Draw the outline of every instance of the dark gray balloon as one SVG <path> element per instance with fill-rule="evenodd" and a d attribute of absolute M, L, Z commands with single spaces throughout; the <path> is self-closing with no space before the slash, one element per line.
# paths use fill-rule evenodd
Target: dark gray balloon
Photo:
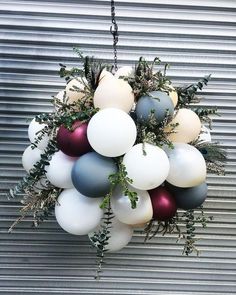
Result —
<path fill-rule="evenodd" d="M 197 186 L 188 188 L 182 188 L 174 186 L 168 183 L 166 185 L 167 190 L 169 190 L 173 195 L 176 201 L 178 207 L 183 209 L 186 210 L 190 209 L 194 209 L 200 206 L 205 200 L 207 196 L 207 192 L 208 188 L 207 189 L 207 185 L 205 182 Z"/>
<path fill-rule="evenodd" d="M 137 117 L 139 121 L 147 121 L 150 115 L 152 110 L 155 110 L 154 114 L 157 121 L 159 123 L 164 119 L 167 111 L 168 111 L 171 116 L 173 115 L 174 111 L 174 105 L 171 99 L 165 92 L 159 91 L 154 91 L 149 93 L 150 95 L 143 96 L 139 99 L 137 104 L 136 107 L 136 111 Z"/>
<path fill-rule="evenodd" d="M 110 158 L 102 156 L 95 152 L 90 152 L 80 157 L 75 163 L 73 167 L 71 176 L 73 184 L 78 191 L 82 194 L 88 197 L 93 197 L 93 198 L 106 196 L 105 195 L 109 192 L 110 188 L 109 175 L 113 174 L 117 172 L 117 167 L 114 161 Z"/>

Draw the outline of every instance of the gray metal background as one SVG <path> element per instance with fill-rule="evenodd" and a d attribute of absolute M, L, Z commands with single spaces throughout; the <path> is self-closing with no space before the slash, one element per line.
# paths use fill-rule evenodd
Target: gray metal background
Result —
<path fill-rule="evenodd" d="M 93 279 L 95 253 L 90 247 L 86 237 L 75 237 L 61 231 L 53 218 L 36 230 L 32 229 L 30 219 L 20 224 L 12 235 L 7 234 L 8 227 L 18 215 L 19 200 L 8 201 L 5 196 L 7 189 L 15 184 L 24 173 L 21 164 L 21 153 L 28 144 L 26 119 L 31 118 L 40 112 L 49 110 L 50 97 L 63 87 L 63 81 L 57 77 L 58 63 L 62 62 L 70 66 L 79 63 L 71 49 L 74 44 L 79 44 L 84 53 L 103 58 L 112 59 L 111 37 L 109 33 L 110 19 L 109 1 L 97 0 L 58 0 L 26 1 L 0 0 L 1 45 L 1 82 L 0 105 L 1 113 L 0 118 L 1 196 L 0 219 L 0 294 L 170 294 L 236 294 L 236 195 L 235 191 L 236 173 L 236 141 L 235 137 L 236 109 L 236 54 L 236 1 L 225 0 L 117 0 L 117 13 L 120 32 L 119 51 L 120 64 L 132 64 L 141 54 L 151 59 L 158 55 L 164 62 L 172 63 L 169 73 L 175 84 L 192 82 L 206 74 L 213 73 L 213 79 L 202 94 L 206 97 L 205 105 L 218 106 L 221 117 L 214 118 L 213 131 L 213 139 L 221 141 L 228 152 L 227 176 L 223 177 L 209 176 L 209 196 L 205 208 L 216 217 L 206 230 L 197 229 L 200 238 L 199 247 L 202 251 L 200 258 L 181 256 L 182 245 L 175 243 L 175 237 L 158 237 L 144 246 L 141 230 L 136 232 L 130 245 L 117 254 L 110 254 L 102 279 L 98 282 Z"/>

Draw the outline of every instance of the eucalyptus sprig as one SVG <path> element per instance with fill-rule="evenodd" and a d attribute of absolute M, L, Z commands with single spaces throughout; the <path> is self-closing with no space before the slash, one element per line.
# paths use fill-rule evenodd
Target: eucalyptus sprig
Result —
<path fill-rule="evenodd" d="M 110 186 L 110 191 L 104 198 L 100 206 L 101 209 L 107 208 L 110 202 L 110 198 L 112 197 L 115 187 L 119 185 L 123 194 L 129 198 L 131 204 L 131 208 L 134 209 L 136 208 L 138 199 L 137 192 L 131 190 L 128 183 L 132 184 L 132 179 L 130 179 L 127 175 L 126 167 L 125 166 L 121 161 L 121 159 L 118 159 L 118 172 L 109 176 Z"/>
<path fill-rule="evenodd" d="M 188 107 L 189 104 L 195 103 L 199 103 L 200 99 L 200 98 L 196 96 L 197 91 L 202 90 L 204 86 L 206 86 L 208 83 L 211 77 L 211 75 L 208 75 L 198 81 L 197 83 L 191 84 L 187 86 L 181 87 L 177 87 L 178 99 L 177 108 L 183 108 Z"/>
<path fill-rule="evenodd" d="M 110 230 L 112 227 L 112 220 L 114 216 L 111 210 L 110 202 L 109 202 L 102 221 L 103 221 L 100 227 L 97 231 L 95 231 L 93 235 L 89 236 L 92 246 L 96 248 L 97 264 L 97 268 L 95 278 L 98 279 L 100 278 L 100 275 L 102 271 L 102 267 L 104 264 L 105 253 L 108 251 L 107 247 L 109 242 L 110 236 Z"/>

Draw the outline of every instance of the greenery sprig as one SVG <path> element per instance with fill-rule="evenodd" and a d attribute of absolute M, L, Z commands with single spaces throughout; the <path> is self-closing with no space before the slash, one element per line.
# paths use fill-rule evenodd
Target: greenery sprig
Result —
<path fill-rule="evenodd" d="M 105 254 L 108 250 L 107 247 L 109 243 L 110 235 L 110 231 L 112 227 L 112 220 L 114 216 L 111 210 L 110 201 L 109 203 L 106 210 L 104 214 L 103 221 L 100 227 L 97 231 L 95 231 L 93 235 L 89 237 L 89 238 L 91 242 L 92 246 L 96 248 L 97 264 L 97 268 L 95 278 L 98 279 L 100 278 L 100 275 L 102 271 L 102 268 L 105 262 L 104 263 Z"/>

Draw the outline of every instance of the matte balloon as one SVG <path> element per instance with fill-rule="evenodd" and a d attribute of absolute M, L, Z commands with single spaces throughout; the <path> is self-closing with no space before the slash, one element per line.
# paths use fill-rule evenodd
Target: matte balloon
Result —
<path fill-rule="evenodd" d="M 86 80 L 87 79 L 79 77 L 73 79 L 67 84 L 65 89 L 66 93 L 67 98 L 68 96 L 67 102 L 71 104 L 72 103 L 77 101 L 84 97 L 84 95 L 85 95 L 83 91 L 84 91 Z"/>
<path fill-rule="evenodd" d="M 94 199 L 88 198 L 72 188 L 73 189 L 65 189 L 59 196 L 55 208 L 55 213 L 56 219 L 59 224 L 63 229 L 69 233 L 76 235 L 86 235 L 97 227 L 100 222 L 103 215 L 103 211 L 99 208 L 102 199 Z"/>
<path fill-rule="evenodd" d="M 28 173 L 41 158 L 41 156 L 42 150 L 40 150 L 37 148 L 32 149 L 31 146 L 28 146 L 25 150 L 22 157 L 22 164 L 24 168 Z"/>
<path fill-rule="evenodd" d="M 116 70 L 115 77 L 119 78 L 120 77 L 133 77 L 134 75 L 134 68 L 133 68 L 130 66 L 122 66 L 124 67 L 120 67 L 117 71 Z"/>
<path fill-rule="evenodd" d="M 35 121 L 37 120 L 33 119 L 30 124 L 28 128 L 28 136 L 31 143 L 34 143 L 37 138 L 38 138 L 39 134 L 38 133 L 47 125 L 45 124 L 41 124 Z M 49 137 L 45 134 L 39 142 L 38 141 L 37 148 L 44 150 L 47 146 L 48 145 Z"/>
<path fill-rule="evenodd" d="M 50 161 L 49 160 L 50 165 L 46 166 L 46 175 L 48 179 L 51 183 L 57 187 L 62 188 L 73 188 L 73 182 L 72 184 L 71 174 L 72 168 L 77 158 L 66 156 L 63 152 L 59 151 L 52 156 L 52 157 Z"/>
<path fill-rule="evenodd" d="M 163 221 L 171 219 L 175 214 L 177 210 L 177 207 L 176 202 L 172 195 L 163 187 L 159 187 L 154 189 L 149 191 L 149 192 L 151 199 L 153 210 L 153 218 L 157 220 Z"/>
<path fill-rule="evenodd" d="M 211 142 L 211 136 L 210 131 L 206 126 L 202 125 L 201 129 L 201 133 L 199 134 L 198 139 L 201 143 L 204 143 Z"/>
<path fill-rule="evenodd" d="M 149 194 L 147 191 L 135 189 L 131 187 L 130 186 L 130 190 L 137 193 L 138 200 L 136 204 L 137 204 L 136 208 L 134 209 L 131 208 L 131 204 L 129 199 L 128 196 L 124 195 L 121 188 L 119 186 L 114 192 L 111 199 L 111 207 L 113 212 L 118 220 L 126 224 L 134 225 L 135 224 L 145 223 L 151 220 L 153 213 L 151 201 Z"/>
<path fill-rule="evenodd" d="M 76 189 L 84 195 L 88 197 L 102 197 L 106 195 L 110 190 L 110 185 L 109 176 L 117 172 L 117 167 L 114 161 L 111 159 L 100 155 L 95 152 L 90 152 L 80 157 L 75 163 L 72 170 L 71 174 L 73 183 Z"/>
<path fill-rule="evenodd" d="M 110 230 L 110 237 L 108 241 L 108 245 L 106 246 L 106 250 L 110 252 L 115 252 L 120 250 L 126 246 L 131 240 L 133 235 L 133 228 L 129 225 L 122 223 L 115 217 L 112 220 L 112 222 Z M 91 239 L 94 234 L 94 232 L 96 232 L 101 228 L 99 227 L 89 234 L 89 238 Z"/>
<path fill-rule="evenodd" d="M 174 132 L 169 135 L 167 138 L 173 142 L 188 143 L 194 140 L 199 135 L 201 128 L 201 122 L 199 118 L 196 114 L 196 113 L 191 110 L 183 108 L 184 109 L 179 109 L 172 121 L 171 120 L 170 124 L 177 124 L 179 125 L 175 127 Z M 172 127 L 167 127 L 165 131 L 169 131 Z"/>
<path fill-rule="evenodd" d="M 74 122 L 72 126 L 72 130 L 68 130 L 64 125 L 61 125 L 58 131 L 57 136 L 57 144 L 60 150 L 67 155 L 73 157 L 77 157 L 82 155 L 88 152 L 92 149 L 88 141 L 87 136 L 87 128 L 88 124 L 87 123 L 83 123 L 78 120 Z"/>
<path fill-rule="evenodd" d="M 123 164 L 125 165 L 128 176 L 133 182 L 130 184 L 134 187 L 138 189 L 145 190 L 153 189 L 163 183 L 168 175 L 169 171 L 169 161 L 167 156 L 165 152 L 160 148 L 156 146 L 146 143 L 144 145 L 140 143 L 131 148 L 125 155 L 123 159 Z"/>
<path fill-rule="evenodd" d="M 117 108 L 122 110 L 128 113 L 131 109 L 133 105 L 134 101 L 134 94 L 132 89 L 130 85 L 125 81 L 121 79 L 118 79 L 114 77 L 105 80 L 101 83 L 99 85 L 96 89 L 93 100 L 94 100 L 94 105 L 95 107 L 100 109 L 111 108 Z"/>
<path fill-rule="evenodd" d="M 171 91 L 170 90 L 168 94 L 172 100 L 172 101 L 174 105 L 174 107 L 177 105 L 178 101 L 178 94 L 174 87 L 170 85 L 169 84 L 169 88 L 173 89 Z"/>
<path fill-rule="evenodd" d="M 167 179 L 168 182 L 176 186 L 183 187 L 190 187 L 198 185 L 205 181 L 206 177 L 206 164 L 204 159 L 201 153 L 194 147 L 188 144 L 180 143 L 175 143 L 174 148 L 167 151 L 170 163 L 170 170 Z"/>
<path fill-rule="evenodd" d="M 194 209 L 202 205 L 205 200 L 207 196 L 207 192 L 208 190 L 207 185 L 205 182 L 201 184 L 200 185 L 188 188 L 182 188 L 174 186 L 170 184 L 166 184 L 167 188 L 173 195 L 176 201 L 178 207 L 183 209 L 185 210 Z"/>
<path fill-rule="evenodd" d="M 88 139 L 90 144 L 95 151 L 100 154 L 104 156 L 111 157 L 116 157 L 120 156 L 124 154 L 132 147 L 135 142 L 137 133 L 136 125 L 130 116 L 123 111 L 118 109 L 112 108 L 108 108 L 98 112 L 93 116 L 89 122 L 87 132 Z"/>
<path fill-rule="evenodd" d="M 159 123 L 165 118 L 167 111 L 170 116 L 172 116 L 174 112 L 174 107 L 173 103 L 171 99 L 165 92 L 159 91 L 154 91 L 149 93 L 149 95 L 142 96 L 138 101 L 137 105 L 136 106 L 136 112 L 138 120 L 143 121 L 148 121 L 150 117 L 151 112 L 154 111 L 154 114 L 155 118 Z"/>
<path fill-rule="evenodd" d="M 113 74 L 105 69 L 103 69 L 99 77 L 99 84 L 103 83 L 105 81 L 108 79 L 109 80 L 110 78 L 114 78 Z"/>

